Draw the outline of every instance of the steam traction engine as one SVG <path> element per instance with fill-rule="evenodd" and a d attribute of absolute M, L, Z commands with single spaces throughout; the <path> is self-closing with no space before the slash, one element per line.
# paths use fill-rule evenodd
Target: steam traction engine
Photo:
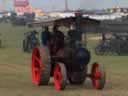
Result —
<path fill-rule="evenodd" d="M 40 45 L 34 48 L 32 54 L 32 80 L 35 85 L 46 85 L 49 83 L 50 77 L 53 77 L 54 83 L 56 90 L 64 90 L 67 84 L 67 82 L 68 80 L 70 84 L 83 84 L 86 78 L 87 77 L 88 77 L 92 80 L 93 86 L 97 89 L 102 89 L 104 88 L 105 80 L 105 72 L 103 66 L 95 62 L 92 66 L 91 72 L 89 75 L 87 72 L 87 67 L 90 60 L 90 53 L 87 48 L 84 47 L 82 43 L 82 31 L 81 29 L 83 21 L 84 23 L 85 18 L 80 13 L 76 13 L 76 15 L 75 17 L 71 17 L 52 20 L 52 24 L 64 25 L 69 24 L 75 23 L 76 28 L 76 32 L 73 33 L 75 38 L 74 42 L 69 44 L 65 44 L 64 47 L 65 48 L 62 48 L 58 51 L 57 51 L 55 55 L 51 55 L 50 52 L 53 49 L 51 49 L 46 46 L 45 47 Z M 44 22 L 43 22 L 41 26 L 49 24 L 50 21 Z"/>

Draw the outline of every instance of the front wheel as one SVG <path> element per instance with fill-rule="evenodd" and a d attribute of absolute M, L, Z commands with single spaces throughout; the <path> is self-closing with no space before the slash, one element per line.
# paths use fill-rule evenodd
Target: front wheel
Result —
<path fill-rule="evenodd" d="M 62 63 L 59 63 L 55 64 L 55 65 L 53 73 L 54 72 L 53 74 L 54 78 L 54 83 L 56 90 L 60 91 L 58 90 L 64 90 L 66 86 L 67 78 L 67 71 L 65 65 Z"/>
<path fill-rule="evenodd" d="M 106 79 L 105 70 L 104 66 L 97 63 L 94 63 L 92 66 L 92 71 L 91 69 L 92 73 L 91 74 L 92 78 L 91 76 L 92 82 L 92 83 L 95 89 L 103 89 L 105 84 Z"/>

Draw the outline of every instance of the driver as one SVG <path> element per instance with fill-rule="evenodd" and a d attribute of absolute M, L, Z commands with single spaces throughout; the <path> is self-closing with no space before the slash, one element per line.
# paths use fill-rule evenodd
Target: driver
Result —
<path fill-rule="evenodd" d="M 58 50 L 64 47 L 64 34 L 60 31 L 59 31 L 58 27 L 60 26 L 56 25 L 53 27 L 53 35 L 52 36 L 53 48 L 55 54 L 57 51 L 60 51 Z"/>
<path fill-rule="evenodd" d="M 70 44 L 74 44 L 75 43 L 76 35 L 77 37 L 76 32 L 76 30 L 74 25 L 72 25 L 71 24 L 70 29 L 68 33 L 68 37 L 69 37 Z"/>

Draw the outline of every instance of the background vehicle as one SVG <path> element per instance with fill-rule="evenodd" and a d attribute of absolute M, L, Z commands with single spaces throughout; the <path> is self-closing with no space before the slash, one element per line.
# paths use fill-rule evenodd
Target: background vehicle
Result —
<path fill-rule="evenodd" d="M 23 51 L 26 52 L 32 52 L 33 48 L 37 45 L 39 44 L 39 39 L 40 38 L 36 37 L 37 32 L 36 34 L 35 31 L 31 31 L 33 32 L 29 32 L 25 33 L 25 37 L 23 41 Z"/>
<path fill-rule="evenodd" d="M 128 54 L 128 33 L 115 33 L 111 34 L 108 35 L 112 35 L 108 38 L 106 38 L 103 42 L 103 40 L 97 45 L 95 49 L 95 53 L 98 55 L 106 55 L 111 54 L 112 55 L 116 54 L 117 55 L 124 55 Z"/>
<path fill-rule="evenodd" d="M 16 26 L 20 25 L 24 26 L 28 24 L 29 23 L 33 22 L 35 18 L 35 14 L 33 12 L 32 14 L 26 13 L 23 15 L 17 15 L 16 13 L 12 13 L 11 16 L 11 21 L 12 25 L 18 25 Z"/>

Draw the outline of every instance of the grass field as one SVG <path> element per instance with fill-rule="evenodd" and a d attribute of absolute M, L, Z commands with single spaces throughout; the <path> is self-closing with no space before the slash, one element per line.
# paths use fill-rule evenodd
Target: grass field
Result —
<path fill-rule="evenodd" d="M 128 76 L 128 56 L 96 56 L 93 51 L 93 50 L 97 43 L 96 41 L 89 40 L 88 43 L 88 47 L 91 52 L 92 56 L 90 57 L 92 57 L 91 61 L 89 65 L 91 66 L 91 64 L 95 61 L 96 61 L 104 65 L 106 69 L 107 79 L 106 85 L 104 89 L 105 90 L 100 91 L 94 90 L 91 84 L 91 81 L 87 79 L 87 80 L 84 85 L 76 86 L 74 86 L 68 85 L 65 91 L 57 92 L 56 91 L 54 87 L 52 81 L 52 77 L 49 86 L 42 86 L 38 87 L 33 85 L 31 81 L 31 54 L 25 53 L 22 50 L 22 43 L 23 37 L 24 32 L 31 30 L 26 27 L 14 27 L 9 24 L 0 24 L 0 33 L 2 33 L 3 48 L 0 49 L 0 96 L 128 96 L 128 82 L 127 84 Z M 88 34 L 88 38 L 93 36 L 97 36 L 94 34 Z"/>

